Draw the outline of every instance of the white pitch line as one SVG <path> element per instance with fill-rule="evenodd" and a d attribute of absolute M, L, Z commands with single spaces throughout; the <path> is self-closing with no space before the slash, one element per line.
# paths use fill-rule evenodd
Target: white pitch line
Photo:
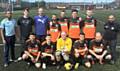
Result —
<path fill-rule="evenodd" d="M 15 44 L 15 46 L 21 46 L 21 44 Z M 4 44 L 0 44 L 0 46 L 4 46 Z"/>
<path fill-rule="evenodd" d="M 16 47 L 21 46 L 21 44 L 15 44 Z M 120 46 L 117 46 L 115 47 L 120 49 Z M 4 44 L 0 44 L 0 46 L 4 46 Z"/>

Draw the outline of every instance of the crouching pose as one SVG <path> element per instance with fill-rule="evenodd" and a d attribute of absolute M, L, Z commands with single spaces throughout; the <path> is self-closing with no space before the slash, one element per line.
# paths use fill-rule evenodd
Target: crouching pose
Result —
<path fill-rule="evenodd" d="M 27 61 L 29 63 L 35 64 L 36 67 L 39 68 L 41 64 L 40 63 L 39 61 L 40 59 L 41 54 L 40 49 L 40 41 L 36 39 L 35 34 L 33 33 L 29 35 L 29 39 L 26 41 L 25 46 L 25 50 L 22 54 L 22 59 Z"/>
<path fill-rule="evenodd" d="M 90 51 L 89 49 L 89 51 L 91 55 L 88 56 L 88 58 L 90 58 L 94 64 L 93 60 L 94 61 L 99 61 L 100 64 L 104 64 L 102 63 L 105 62 L 107 59 L 108 61 L 111 60 L 112 57 L 108 52 L 104 46 L 101 33 L 99 32 L 97 32 L 94 40 L 91 41 Z"/>
<path fill-rule="evenodd" d="M 52 56 L 50 54 L 42 53 L 41 54 L 40 45 L 40 41 L 36 39 L 35 35 L 36 34 L 32 33 L 29 35 L 29 39 L 26 41 L 25 46 L 26 44 L 25 48 L 26 47 L 24 52 L 21 54 L 22 60 L 24 60 L 28 62 L 29 64 L 33 64 L 36 66 L 34 67 L 40 68 L 41 64 L 41 57 L 48 56 Z"/>
<path fill-rule="evenodd" d="M 76 69 L 78 68 L 79 64 L 84 65 L 88 68 L 92 67 L 91 66 L 91 65 L 88 59 L 87 58 L 88 49 L 86 44 L 87 44 L 84 39 L 85 37 L 84 33 L 80 33 L 79 38 L 79 40 L 76 40 L 73 46 L 72 57 L 71 55 L 73 67 Z M 73 69 L 73 68 L 72 67 L 72 69 Z"/>
<path fill-rule="evenodd" d="M 72 41 L 68 36 L 67 38 L 67 33 L 65 32 L 61 32 L 61 39 L 60 37 L 57 41 L 57 47 L 55 55 L 56 57 L 57 69 L 59 69 L 61 65 L 62 63 L 63 65 L 63 62 L 67 63 L 65 62 L 69 61 L 69 57 L 71 50 L 72 45 Z"/>
<path fill-rule="evenodd" d="M 51 35 L 49 33 L 46 37 L 46 42 L 45 40 L 42 44 L 42 48 L 41 49 L 42 53 L 49 55 L 50 56 L 43 56 L 42 59 L 42 64 L 43 62 L 42 67 L 44 69 L 46 69 L 46 64 L 55 64 L 55 59 L 54 55 L 55 47 L 54 43 L 51 41 Z"/>

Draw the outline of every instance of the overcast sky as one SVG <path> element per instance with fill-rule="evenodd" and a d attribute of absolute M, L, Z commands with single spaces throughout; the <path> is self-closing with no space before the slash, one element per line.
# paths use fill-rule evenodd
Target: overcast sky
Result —
<path fill-rule="evenodd" d="M 115 0 L 45 0 L 43 1 L 50 2 L 92 2 L 96 3 L 107 2 L 113 2 Z M 33 2 L 38 1 L 36 0 L 30 0 L 28 1 Z M 25 0 L 27 1 L 29 0 L 27 0 Z M 42 0 L 39 0 L 40 1 Z"/>

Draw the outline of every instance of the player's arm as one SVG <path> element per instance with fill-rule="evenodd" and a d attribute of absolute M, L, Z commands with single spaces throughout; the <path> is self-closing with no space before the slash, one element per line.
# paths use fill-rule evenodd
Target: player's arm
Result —
<path fill-rule="evenodd" d="M 62 50 L 60 44 L 61 44 L 61 40 L 59 38 L 57 41 L 56 49 L 57 51 L 61 51 Z"/>
<path fill-rule="evenodd" d="M 84 46 L 85 48 L 81 50 L 79 50 L 79 54 L 80 53 L 88 51 L 87 45 L 85 43 Z"/>
<path fill-rule="evenodd" d="M 24 51 L 25 55 L 26 53 L 33 61 L 34 57 L 27 51 Z"/>
<path fill-rule="evenodd" d="M 66 51 L 69 52 L 71 51 L 72 45 L 72 40 L 70 39 L 68 43 L 70 45 L 67 45 L 67 47 Z"/>
<path fill-rule="evenodd" d="M 97 58 L 98 58 L 98 55 L 91 49 L 89 49 L 89 52 Z"/>
<path fill-rule="evenodd" d="M 85 47 L 85 49 L 78 50 L 80 54 L 81 53 L 84 52 L 89 49 Z"/>
<path fill-rule="evenodd" d="M 20 35 L 20 28 L 16 22 L 14 19 L 15 25 L 15 34 L 18 42 L 20 39 L 19 40 Z"/>
<path fill-rule="evenodd" d="M 59 33 L 57 39 L 59 39 L 61 31 L 61 27 L 59 23 L 58 27 Z"/>
<path fill-rule="evenodd" d="M 101 56 L 102 56 L 102 58 L 107 54 L 107 50 L 104 50 L 104 51 Z"/>
<path fill-rule="evenodd" d="M 39 60 L 41 52 L 39 50 L 37 57 L 36 58 L 36 62 Z"/>
<path fill-rule="evenodd" d="M 5 33 L 4 34 L 4 29 L 2 28 L 0 28 L 1 36 L 3 43 L 6 43 L 4 35 Z"/>
<path fill-rule="evenodd" d="M 24 53 L 27 54 L 33 61 L 34 58 L 30 53 L 31 50 L 29 48 L 28 50 L 29 44 L 28 44 L 30 40 L 29 38 L 27 41 L 26 39 L 25 45 L 25 49 Z"/>
<path fill-rule="evenodd" d="M 43 57 L 50 56 L 48 57 L 52 57 L 50 58 L 54 60 L 54 56 L 51 54 L 46 53 L 42 53 Z"/>
<path fill-rule="evenodd" d="M 51 33 L 50 32 L 50 24 L 52 23 L 48 18 L 48 21 L 46 25 L 47 30 L 47 34 Z"/>

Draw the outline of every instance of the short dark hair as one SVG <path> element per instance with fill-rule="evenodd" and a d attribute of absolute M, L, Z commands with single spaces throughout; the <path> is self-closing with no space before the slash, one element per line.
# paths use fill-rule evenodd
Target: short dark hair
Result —
<path fill-rule="evenodd" d="M 49 34 L 47 34 L 46 37 L 48 36 L 52 36 Z"/>
<path fill-rule="evenodd" d="M 32 32 L 28 35 L 37 35 L 33 32 Z"/>
<path fill-rule="evenodd" d="M 74 9 L 73 8 L 72 12 L 78 12 L 78 10 Z"/>
<path fill-rule="evenodd" d="M 85 35 L 84 32 L 80 32 L 79 36 L 80 35 Z"/>
<path fill-rule="evenodd" d="M 25 8 L 24 11 L 27 10 L 25 11 L 29 12 L 29 8 Z"/>

